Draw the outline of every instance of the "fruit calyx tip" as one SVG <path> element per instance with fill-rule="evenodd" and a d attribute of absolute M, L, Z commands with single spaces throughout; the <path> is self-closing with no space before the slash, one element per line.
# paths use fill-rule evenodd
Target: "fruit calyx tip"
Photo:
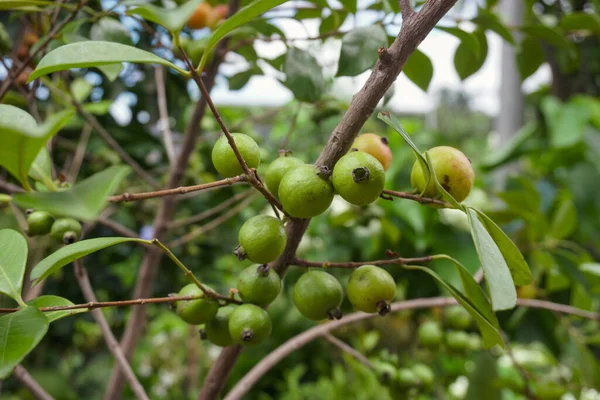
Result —
<path fill-rule="evenodd" d="M 360 167 L 352 170 L 352 176 L 355 182 L 358 183 L 362 181 L 368 180 L 370 176 L 370 172 L 368 168 L 366 167 Z"/>

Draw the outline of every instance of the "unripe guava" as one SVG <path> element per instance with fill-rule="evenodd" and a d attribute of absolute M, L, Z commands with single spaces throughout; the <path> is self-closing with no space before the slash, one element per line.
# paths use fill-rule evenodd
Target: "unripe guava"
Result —
<path fill-rule="evenodd" d="M 289 156 L 283 156 L 278 158 L 270 164 L 265 174 L 265 181 L 268 189 L 274 196 L 279 197 L 279 187 L 282 179 L 285 174 L 295 167 L 299 166 L 304 164 L 303 161 L 295 157 Z"/>
<path fill-rule="evenodd" d="M 212 162 L 218 172 L 225 177 L 231 177 L 242 174 L 244 172 L 237 159 L 236 156 L 225 135 L 222 135 L 215 144 L 212 151 Z M 257 168 L 260 162 L 260 149 L 257 143 L 250 136 L 240 133 L 232 133 L 231 135 L 241 155 L 249 168 Z"/>
<path fill-rule="evenodd" d="M 367 153 L 376 158 L 380 162 L 386 172 L 388 170 L 392 162 L 392 153 L 387 138 L 381 137 L 374 133 L 366 133 L 358 136 L 354 141 L 351 147 L 359 151 Z"/>
<path fill-rule="evenodd" d="M 50 213 L 43 211 L 35 211 L 27 216 L 27 224 L 28 226 L 27 231 L 28 235 L 32 236 L 41 235 L 45 235 L 49 233 L 53 224 L 55 219 Z"/>
<path fill-rule="evenodd" d="M 74 242 L 80 237 L 82 229 L 81 224 L 76 220 L 72 218 L 60 218 L 55 220 L 52 226 L 50 231 L 50 235 L 53 239 L 62 243 L 69 244 Z"/>
<path fill-rule="evenodd" d="M 405 388 L 420 385 L 420 380 L 416 373 L 412 370 L 408 368 L 399 368 L 397 375 L 397 382 L 400 387 Z"/>
<path fill-rule="evenodd" d="M 334 166 L 332 177 L 332 182 L 336 192 L 349 203 L 357 205 L 365 205 L 371 203 L 377 199 L 383 190 L 385 183 L 385 172 L 380 162 L 374 157 L 369 154 L 357 151 L 346 154 Z"/>
<path fill-rule="evenodd" d="M 465 199 L 473 188 L 474 178 L 474 172 L 469 159 L 460 151 L 454 148 L 447 146 L 438 146 L 427 151 L 431 160 L 434 171 L 438 180 L 441 185 L 456 201 L 461 202 Z M 440 199 L 441 195 L 438 191 L 433 178 L 429 180 L 429 183 L 425 189 L 427 182 L 427 177 L 424 173 L 420 163 L 417 159 L 413 166 L 411 174 L 411 184 L 419 193 L 423 192 L 423 196 Z"/>
<path fill-rule="evenodd" d="M 463 331 L 448 331 L 446 334 L 446 345 L 450 350 L 458 352 L 463 352 L 467 350 L 469 346 L 469 335 Z"/>
<path fill-rule="evenodd" d="M 230 316 L 236 307 L 232 305 L 229 305 L 225 307 L 220 307 L 215 317 L 206 323 L 204 329 L 208 340 L 214 344 L 221 347 L 225 347 L 233 345 L 234 343 L 229 331 L 229 320 Z"/>
<path fill-rule="evenodd" d="M 282 179 L 279 188 L 279 196 L 284 209 L 292 216 L 298 218 L 312 218 L 322 213 L 327 210 L 334 198 L 334 189 L 328 178 L 323 170 L 313 165 L 300 165 L 287 172 Z"/>
<path fill-rule="evenodd" d="M 421 363 L 416 363 L 411 368 L 420 381 L 423 386 L 429 386 L 433 385 L 435 379 L 435 375 L 430 367 L 426 365 Z"/>
<path fill-rule="evenodd" d="M 265 306 L 271 303 L 279 294 L 281 290 L 281 280 L 278 274 L 272 269 L 264 265 L 258 266 L 254 265 L 243 270 L 238 279 L 237 288 L 240 296 L 245 303 L 249 303 L 261 306 Z"/>
<path fill-rule="evenodd" d="M 439 346 L 442 341 L 443 337 L 443 333 L 438 323 L 434 321 L 430 320 L 422 323 L 419 327 L 417 333 L 417 337 L 420 344 L 425 347 L 434 347 Z"/>
<path fill-rule="evenodd" d="M 458 306 L 447 307 L 444 311 L 445 320 L 450 328 L 458 330 L 466 330 L 471 326 L 472 322 L 472 318 L 470 314 L 461 306 L 457 305 Z"/>
<path fill-rule="evenodd" d="M 337 279 L 327 272 L 321 271 L 311 271 L 302 275 L 298 280 L 294 288 L 294 303 L 299 311 L 306 317 L 312 320 L 332 319 L 341 317 L 341 312 L 339 308 L 343 299 L 343 290 L 341 285 Z"/>
<path fill-rule="evenodd" d="M 286 232 L 282 221 L 277 218 L 263 215 L 259 215 L 251 218 L 244 223 L 238 234 L 238 241 L 241 246 L 236 249 L 236 253 L 240 259 L 247 258 L 255 263 L 264 264 L 271 262 L 280 256 L 284 251 L 286 244 Z"/>
<path fill-rule="evenodd" d="M 229 321 L 229 331 L 231 336 L 235 342 L 248 346 L 253 346 L 261 344 L 270 336 L 272 328 L 272 322 L 267 312 L 263 309 L 255 305 L 249 304 L 243 304 L 235 309 L 230 316 Z"/>
<path fill-rule="evenodd" d="M 355 307 L 363 312 L 372 313 L 378 312 L 379 314 L 384 315 L 390 311 L 389 305 L 395 296 L 397 287 L 393 277 L 385 270 L 376 266 L 370 265 L 364 265 L 353 271 L 349 280 L 346 290 L 348 298 Z"/>
<path fill-rule="evenodd" d="M 201 289 L 196 284 L 192 283 L 183 287 L 178 294 L 179 297 L 190 296 L 200 296 L 198 300 L 180 301 L 176 303 L 176 312 L 179 317 L 189 324 L 196 325 L 206 323 L 215 318 L 219 308 L 217 300 L 209 298 L 205 298 L 205 296 Z"/>

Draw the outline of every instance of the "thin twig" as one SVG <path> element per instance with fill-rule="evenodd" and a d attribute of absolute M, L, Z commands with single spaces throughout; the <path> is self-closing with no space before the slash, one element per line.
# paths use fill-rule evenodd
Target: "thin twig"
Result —
<path fill-rule="evenodd" d="M 139 234 L 136 232 L 115 221 L 101 215 L 97 220 L 97 222 L 106 227 L 123 236 L 133 238 L 138 238 Z"/>
<path fill-rule="evenodd" d="M 151 192 L 137 193 L 125 193 L 109 197 L 109 201 L 114 203 L 134 201 L 166 196 L 179 195 L 191 192 L 204 190 L 210 188 L 233 185 L 233 184 L 247 181 L 246 175 L 239 175 L 237 176 L 213 182 L 198 185 L 184 186 L 172 189 L 160 190 Z"/>
<path fill-rule="evenodd" d="M 37 400 L 55 400 L 52 396 L 46 392 L 44 388 L 39 385 L 39 384 L 29 373 L 22 365 L 17 365 L 13 371 L 13 375 L 29 390 L 33 397 Z"/>
<path fill-rule="evenodd" d="M 89 124 L 86 124 L 83 129 L 69 169 L 67 175 L 69 179 L 72 183 L 76 182 L 83 160 L 85 156 L 87 146 L 91 132 L 91 128 Z"/>
<path fill-rule="evenodd" d="M 282 142 L 280 146 L 280 149 L 286 149 L 293 134 L 295 130 L 297 123 L 298 118 L 302 107 L 302 102 L 299 102 L 296 110 L 294 114 L 287 134 Z"/>
<path fill-rule="evenodd" d="M 242 201 L 237 206 L 232 208 L 227 212 L 204 225 L 199 227 L 171 242 L 167 245 L 171 248 L 175 248 L 189 242 L 202 235 L 217 227 L 226 221 L 235 216 L 247 207 L 254 199 L 252 196 Z"/>
<path fill-rule="evenodd" d="M 157 93 L 157 99 L 159 114 L 159 128 L 162 133 L 165 149 L 169 160 L 169 164 L 173 165 L 175 157 L 175 153 L 172 134 L 169 121 L 168 110 L 165 86 L 165 68 L 161 66 L 155 66 L 155 78 Z"/>
<path fill-rule="evenodd" d="M 381 194 L 399 198 L 411 200 L 415 201 L 422 204 L 434 204 L 443 206 L 447 208 L 455 208 L 451 204 L 442 200 L 435 199 L 421 196 L 406 192 L 402 192 L 389 190 L 384 190 Z"/>
<path fill-rule="evenodd" d="M 373 364 L 361 353 L 346 343 L 332 335 L 332 334 L 328 332 L 323 334 L 323 338 L 344 352 L 347 353 L 360 362 L 369 368 L 374 369 Z"/>
<path fill-rule="evenodd" d="M 302 267 L 331 268 L 356 268 L 365 265 L 393 265 L 418 264 L 430 262 L 434 260 L 436 256 L 423 256 L 425 257 L 407 258 L 399 257 L 391 259 L 377 260 L 361 262 L 328 262 L 330 261 L 318 262 L 304 260 L 296 258 L 289 262 L 290 264 Z"/>
<path fill-rule="evenodd" d="M 135 375 L 120 346 L 113 334 L 108 323 L 100 309 L 92 309 L 92 314 L 99 326 L 108 347 L 111 352 L 120 366 L 136 397 L 141 400 L 149 400 L 149 397 Z M 85 269 L 80 259 L 74 262 L 75 270 L 75 275 L 85 299 L 89 302 L 97 304 L 97 300 Z"/>

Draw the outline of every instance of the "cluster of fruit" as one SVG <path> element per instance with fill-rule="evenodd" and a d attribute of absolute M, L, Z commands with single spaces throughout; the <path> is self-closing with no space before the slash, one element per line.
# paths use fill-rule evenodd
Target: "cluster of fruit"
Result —
<path fill-rule="evenodd" d="M 30 209 L 26 210 L 27 232 L 29 236 L 39 236 L 49 234 L 55 240 L 61 243 L 68 244 L 74 243 L 80 237 L 82 229 L 81 224 L 76 220 L 72 218 L 56 218 L 48 212 L 42 211 L 36 211 Z"/>
<path fill-rule="evenodd" d="M 188 27 L 192 29 L 202 29 L 207 27 L 214 30 L 220 22 L 228 16 L 229 10 L 228 5 L 222 4 L 218 4 L 213 7 L 212 5 L 207 2 L 201 2 L 198 6 L 187 22 Z"/>
<path fill-rule="evenodd" d="M 177 312 L 183 320 L 191 324 L 205 324 L 204 335 L 218 346 L 228 346 L 234 343 L 253 345 L 261 344 L 271 334 L 272 322 L 264 308 L 277 297 L 281 289 L 281 278 L 267 264 L 275 260 L 284 252 L 287 240 L 284 222 L 275 217 L 260 215 L 250 219 L 243 224 L 238 235 L 239 246 L 234 250 L 240 260 L 247 259 L 259 265 L 248 267 L 240 275 L 237 286 L 237 292 L 245 304 L 219 308 L 218 301 L 205 296 L 200 288 L 191 283 L 182 289 L 180 296 L 198 295 L 198 299 L 177 303 Z M 362 134 L 352 144 L 352 151 L 340 158 L 331 172 L 327 167 L 306 164 L 286 151 L 267 168 L 265 179 L 268 190 L 280 200 L 284 210 L 293 218 L 311 218 L 327 211 L 336 193 L 353 205 L 364 205 L 374 202 L 382 193 L 385 182 L 385 172 L 392 162 L 392 155 L 386 139 L 374 134 Z M 341 283 L 328 272 L 313 270 L 302 275 L 295 285 L 293 295 L 295 306 L 304 316 L 312 320 L 341 318 L 340 306 L 343 300 L 344 292 Z M 353 270 L 346 288 L 347 297 L 356 309 L 369 313 L 387 314 L 396 293 L 396 283 L 388 271 L 373 265 L 365 265 Z M 467 158 L 458 150 L 447 147 L 430 149 L 431 158 L 437 175 L 442 177 L 444 188 L 461 202 L 473 185 L 473 171 Z M 221 136 L 216 142 L 211 155 L 213 164 L 217 171 L 226 177 L 233 177 L 244 172 L 226 136 Z M 250 136 L 233 132 L 232 137 L 240 154 L 249 168 L 257 168 L 260 162 L 260 147 Z M 419 163 L 414 164 L 411 180 L 417 190 L 439 198 L 436 188 L 427 182 Z"/>
<path fill-rule="evenodd" d="M 446 309 L 444 313 L 444 320 L 447 330 L 444 332 L 436 320 L 427 320 L 420 325 L 417 334 L 418 340 L 421 346 L 434 349 L 444 345 L 448 351 L 458 353 L 480 349 L 482 344 L 480 335 L 476 333 L 470 333 L 466 332 L 472 325 L 472 318 L 468 312 L 463 308 L 459 306 L 454 306 Z"/>

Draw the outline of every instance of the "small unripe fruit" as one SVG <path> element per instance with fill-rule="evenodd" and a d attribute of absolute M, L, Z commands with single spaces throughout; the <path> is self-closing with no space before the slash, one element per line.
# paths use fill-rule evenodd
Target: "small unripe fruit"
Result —
<path fill-rule="evenodd" d="M 427 151 L 431 160 L 433 169 L 440 184 L 456 201 L 461 202 L 468 196 L 473 187 L 474 179 L 474 172 L 469 159 L 460 151 L 454 148 L 446 146 L 438 146 Z M 411 175 L 411 184 L 419 193 L 423 192 L 424 197 L 441 198 L 432 176 L 426 188 L 427 178 L 418 160 L 414 163 Z"/>
<path fill-rule="evenodd" d="M 337 162 L 333 170 L 332 178 L 332 182 L 336 192 L 349 203 L 357 205 L 365 205 L 371 203 L 377 199 L 383 190 L 385 183 L 385 172 L 380 162 L 374 157 L 369 154 L 360 151 L 356 151 L 345 155 Z"/>
<path fill-rule="evenodd" d="M 463 352 L 467 350 L 469 346 L 469 335 L 462 331 L 448 331 L 446 334 L 446 344 L 449 349 L 458 352 Z"/>
<path fill-rule="evenodd" d="M 392 363 L 379 360 L 373 360 L 371 362 L 381 381 L 385 384 L 390 383 L 395 380 L 396 380 L 397 376 L 397 369 Z"/>
<path fill-rule="evenodd" d="M 286 245 L 286 232 L 282 221 L 274 217 L 261 215 L 253 217 L 244 223 L 238 234 L 238 239 L 240 246 L 236 250 L 236 255 L 241 259 L 246 258 L 256 263 L 265 264 L 274 260 L 282 254 Z"/>
<path fill-rule="evenodd" d="M 326 170 L 317 167 L 313 165 L 302 165 L 294 168 L 287 172 L 282 179 L 279 188 L 279 196 L 284 209 L 292 216 L 298 218 L 311 218 L 321 214 L 328 209 L 334 197 L 334 189 L 328 178 Z"/>
<path fill-rule="evenodd" d="M 459 306 L 453 306 L 446 309 L 444 313 L 446 322 L 450 328 L 458 330 L 465 330 L 470 327 L 472 322 L 472 318 L 470 314 L 463 307 Z"/>
<path fill-rule="evenodd" d="M 176 307 L 176 312 L 179 317 L 189 324 L 196 325 L 206 323 L 215 318 L 219 308 L 218 302 L 214 299 L 206 298 L 201 289 L 196 284 L 192 283 L 183 287 L 177 296 L 181 297 L 186 296 L 200 296 L 200 298 L 196 300 L 182 301 L 177 302 Z"/>
<path fill-rule="evenodd" d="M 225 135 L 222 135 L 215 144 L 212 151 L 212 162 L 218 172 L 225 177 L 231 177 L 242 174 L 244 172 L 237 159 L 236 156 Z M 231 133 L 232 137 L 239 151 L 249 168 L 256 168 L 260 162 L 260 150 L 258 144 L 249 136 L 239 133 Z"/>
<path fill-rule="evenodd" d="M 469 350 L 474 351 L 480 350 L 482 347 L 482 341 L 481 336 L 475 333 L 473 333 L 468 335 L 469 336 L 469 340 L 468 345 Z"/>
<path fill-rule="evenodd" d="M 420 344 L 425 347 L 435 347 L 440 345 L 442 341 L 443 337 L 443 333 L 438 323 L 434 321 L 424 321 L 419 327 L 417 333 L 417 337 Z"/>
<path fill-rule="evenodd" d="M 41 235 L 45 235 L 49 233 L 54 222 L 54 217 L 50 213 L 43 211 L 34 211 L 27 216 L 27 224 L 28 226 L 27 231 L 28 235 L 32 236 Z"/>
<path fill-rule="evenodd" d="M 229 320 L 232 313 L 235 309 L 235 306 L 230 305 L 228 306 L 219 308 L 218 312 L 214 318 L 206 323 L 204 328 L 207 339 L 214 344 L 221 347 L 225 347 L 233 345 L 234 341 L 229 332 Z"/>
<path fill-rule="evenodd" d="M 330 274 L 323 271 L 311 271 L 302 275 L 298 280 L 294 288 L 294 303 L 298 310 L 306 317 L 312 320 L 335 319 L 341 318 L 341 312 L 339 308 L 343 299 L 343 290 L 341 285 L 337 279 Z"/>
<path fill-rule="evenodd" d="M 213 12 L 212 7 L 208 3 L 204 2 L 199 4 L 194 12 L 187 22 L 188 27 L 192 29 L 201 29 L 208 26 L 209 21 L 210 17 Z"/>
<path fill-rule="evenodd" d="M 50 232 L 50 236 L 55 240 L 67 244 L 73 243 L 80 237 L 82 229 L 81 224 L 76 220 L 72 218 L 60 218 L 55 220 L 52 226 Z"/>
<path fill-rule="evenodd" d="M 245 269 L 240 275 L 237 284 L 237 288 L 240 296 L 245 303 L 249 303 L 261 306 L 265 306 L 271 303 L 279 294 L 281 290 L 281 280 L 279 276 L 273 269 L 269 268 L 265 265 L 259 266 L 251 266 Z"/>
<path fill-rule="evenodd" d="M 392 162 L 392 154 L 387 138 L 378 136 L 377 134 L 371 133 L 367 133 L 358 136 L 354 141 L 351 147 L 359 151 L 367 153 L 376 158 L 382 165 L 385 171 L 388 170 Z"/>
<path fill-rule="evenodd" d="M 270 336 L 272 328 L 272 322 L 267 312 L 263 309 L 255 305 L 249 304 L 244 304 L 235 309 L 230 316 L 229 321 L 229 332 L 234 341 L 240 344 L 251 346 L 259 345 L 263 342 Z"/>
<path fill-rule="evenodd" d="M 434 384 L 435 377 L 434 373 L 430 367 L 426 365 L 421 363 L 417 363 L 412 366 L 413 371 L 420 381 L 422 385 L 426 386 L 430 386 Z"/>
<path fill-rule="evenodd" d="M 397 381 L 400 387 L 406 388 L 420 385 L 420 381 L 419 378 L 414 371 L 408 368 L 399 368 L 397 375 Z"/>
<path fill-rule="evenodd" d="M 392 276 L 385 270 L 376 266 L 370 265 L 366 265 L 360 267 L 353 272 L 349 280 L 346 290 L 348 298 L 353 305 L 358 309 L 364 312 L 371 313 L 377 312 L 381 315 L 387 314 L 390 310 L 390 302 L 394 299 L 396 292 L 396 284 Z"/>
<path fill-rule="evenodd" d="M 279 197 L 279 187 L 282 179 L 284 175 L 292 169 L 296 167 L 304 164 L 303 161 L 295 157 L 289 156 L 284 156 L 278 158 L 270 164 L 265 174 L 265 181 L 268 189 L 274 196 Z"/>

